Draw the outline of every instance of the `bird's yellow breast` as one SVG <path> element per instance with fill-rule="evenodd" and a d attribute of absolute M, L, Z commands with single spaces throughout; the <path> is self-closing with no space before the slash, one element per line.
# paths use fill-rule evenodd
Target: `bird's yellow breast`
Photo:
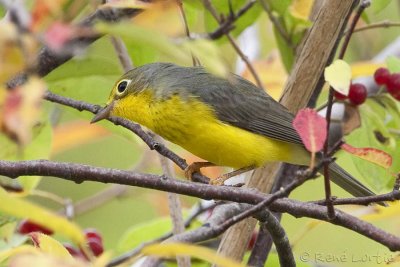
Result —
<path fill-rule="evenodd" d="M 177 95 L 167 99 L 156 101 L 150 93 L 143 93 L 139 95 L 130 95 L 119 100 L 115 105 L 112 115 L 126 118 L 142 124 L 166 139 L 184 148 L 194 154 L 217 165 L 239 168 L 251 166 L 261 166 L 270 161 L 281 161 L 300 164 L 306 164 L 308 155 L 300 146 L 268 138 L 264 136 L 250 132 L 223 122 L 218 119 L 212 109 L 198 100 L 193 98 L 183 99 Z"/>

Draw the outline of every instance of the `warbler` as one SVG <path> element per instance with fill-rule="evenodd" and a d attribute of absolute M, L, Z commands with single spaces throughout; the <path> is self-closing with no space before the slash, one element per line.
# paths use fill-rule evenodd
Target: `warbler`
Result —
<path fill-rule="evenodd" d="M 292 126 L 293 116 L 284 106 L 277 102 L 265 92 L 240 76 L 232 74 L 227 79 L 216 76 L 208 72 L 202 67 L 184 67 L 169 63 L 152 63 L 135 68 L 127 72 L 117 81 L 113 87 L 106 106 L 93 118 L 92 122 L 96 122 L 112 115 L 124 118 L 138 123 L 145 126 L 164 138 L 180 146 L 208 162 L 193 163 L 187 171 L 187 176 L 201 167 L 211 165 L 228 166 L 243 171 L 262 166 L 268 162 L 278 161 L 307 166 L 310 162 L 310 154 L 305 148 L 299 136 Z M 354 196 L 374 195 L 371 191 L 335 163 L 331 163 L 329 169 L 330 176 L 333 181 Z"/>

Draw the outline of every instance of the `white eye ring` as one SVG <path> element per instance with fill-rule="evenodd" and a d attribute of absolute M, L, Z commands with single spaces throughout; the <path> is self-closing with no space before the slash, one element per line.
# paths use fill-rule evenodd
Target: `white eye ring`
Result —
<path fill-rule="evenodd" d="M 116 86 L 116 92 L 118 95 L 122 95 L 126 90 L 131 81 L 132 80 L 126 79 L 122 79 L 124 80 L 119 81 L 117 85 Z"/>

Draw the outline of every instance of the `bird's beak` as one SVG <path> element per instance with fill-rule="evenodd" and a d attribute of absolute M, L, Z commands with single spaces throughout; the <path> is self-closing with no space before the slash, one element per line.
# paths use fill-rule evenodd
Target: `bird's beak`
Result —
<path fill-rule="evenodd" d="M 93 118 L 90 123 L 94 123 L 99 121 L 105 119 L 109 118 L 114 105 L 114 101 L 100 110 L 98 112 Z"/>

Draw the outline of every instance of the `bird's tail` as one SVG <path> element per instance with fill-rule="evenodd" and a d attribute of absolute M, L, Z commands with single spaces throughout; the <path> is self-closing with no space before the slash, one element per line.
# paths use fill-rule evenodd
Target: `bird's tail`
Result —
<path fill-rule="evenodd" d="M 375 195 L 371 190 L 358 181 L 352 176 L 338 165 L 334 162 L 329 165 L 329 171 L 330 179 L 336 184 L 351 194 L 356 197 L 365 196 L 370 196 Z"/>

